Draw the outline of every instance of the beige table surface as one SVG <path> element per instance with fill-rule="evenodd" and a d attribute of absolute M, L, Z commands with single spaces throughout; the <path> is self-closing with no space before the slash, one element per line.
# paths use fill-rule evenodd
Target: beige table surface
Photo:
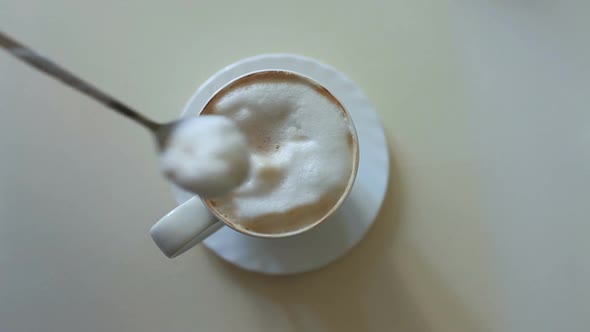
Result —
<path fill-rule="evenodd" d="M 174 118 L 197 87 L 215 71 L 241 58 L 267 52 L 291 52 L 313 57 L 335 66 L 359 84 L 374 104 L 386 128 L 392 159 L 390 187 L 384 207 L 366 239 L 349 255 L 321 271 L 290 277 L 268 277 L 238 270 L 199 247 L 174 260 L 165 259 L 148 236 L 149 226 L 175 205 L 170 188 L 159 175 L 150 135 L 141 128 L 107 111 L 104 107 L 43 76 L 0 51 L 0 331 L 419 331 L 587 331 L 590 324 L 589 192 L 590 180 L 590 76 L 589 5 L 583 1 L 309 1 L 254 0 L 250 1 L 16 1 L 0 0 L 0 27 L 152 117 L 162 121 Z"/>

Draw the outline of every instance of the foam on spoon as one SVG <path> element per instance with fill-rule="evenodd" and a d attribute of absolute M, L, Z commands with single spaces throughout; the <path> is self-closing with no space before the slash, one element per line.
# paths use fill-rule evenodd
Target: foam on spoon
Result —
<path fill-rule="evenodd" d="M 179 186 L 202 197 L 218 197 L 226 194 L 240 185 L 245 181 L 249 173 L 250 165 L 250 155 L 246 143 L 246 139 L 233 121 L 226 117 L 215 115 L 205 115 L 184 120 L 176 127 L 170 137 L 166 148 L 161 155 L 161 168 L 165 175 Z"/>

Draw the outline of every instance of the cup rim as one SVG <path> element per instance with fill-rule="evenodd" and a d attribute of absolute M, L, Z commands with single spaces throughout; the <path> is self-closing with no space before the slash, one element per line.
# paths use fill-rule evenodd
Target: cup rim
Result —
<path fill-rule="evenodd" d="M 349 124 L 353 140 L 354 151 L 353 166 L 348 183 L 344 191 L 338 200 L 326 214 L 314 222 L 290 232 L 274 233 L 260 233 L 249 230 L 242 226 L 233 222 L 221 214 L 213 207 L 208 199 L 200 197 L 201 201 L 216 218 L 227 226 L 242 234 L 258 238 L 277 239 L 290 237 L 298 235 L 308 231 L 323 223 L 338 210 L 349 195 L 356 180 L 358 169 L 360 154 L 357 131 L 351 116 L 347 109 L 337 97 L 323 85 L 314 79 L 306 75 L 294 71 L 282 69 L 263 69 L 249 72 L 232 79 L 214 92 L 207 100 L 207 101 L 201 109 L 198 116 L 206 109 L 214 98 L 222 91 L 233 84 L 238 81 L 257 74 L 273 72 L 280 73 L 286 73 L 298 76 L 323 89 L 325 93 L 329 94 L 342 110 L 345 115 L 349 120 Z"/>

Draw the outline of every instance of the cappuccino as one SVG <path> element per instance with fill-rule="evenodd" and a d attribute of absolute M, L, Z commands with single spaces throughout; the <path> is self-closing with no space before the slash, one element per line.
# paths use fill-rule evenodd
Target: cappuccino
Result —
<path fill-rule="evenodd" d="M 225 87 L 208 102 L 202 113 L 225 116 L 234 121 L 245 137 L 251 156 L 249 175 L 241 186 L 223 197 L 205 200 L 208 206 L 219 216 L 236 227 L 260 234 L 281 234 L 295 232 L 323 220 L 341 200 L 351 185 L 355 175 L 358 158 L 358 146 L 353 125 L 342 105 L 324 88 L 310 79 L 286 71 L 266 71 L 245 76 Z"/>

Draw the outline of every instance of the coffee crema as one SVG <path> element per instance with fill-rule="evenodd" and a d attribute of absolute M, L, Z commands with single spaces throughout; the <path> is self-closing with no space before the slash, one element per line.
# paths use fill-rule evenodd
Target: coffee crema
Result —
<path fill-rule="evenodd" d="M 248 75 L 237 80 L 225 87 L 208 102 L 202 113 L 227 116 L 234 121 L 245 136 L 251 153 L 251 164 L 250 173 L 245 183 L 224 197 L 205 200 L 212 210 L 237 228 L 263 235 L 296 232 L 320 221 L 335 207 L 353 181 L 358 160 L 358 146 L 353 125 L 342 105 L 323 87 L 309 79 L 290 72 L 280 71 L 266 71 Z"/>

